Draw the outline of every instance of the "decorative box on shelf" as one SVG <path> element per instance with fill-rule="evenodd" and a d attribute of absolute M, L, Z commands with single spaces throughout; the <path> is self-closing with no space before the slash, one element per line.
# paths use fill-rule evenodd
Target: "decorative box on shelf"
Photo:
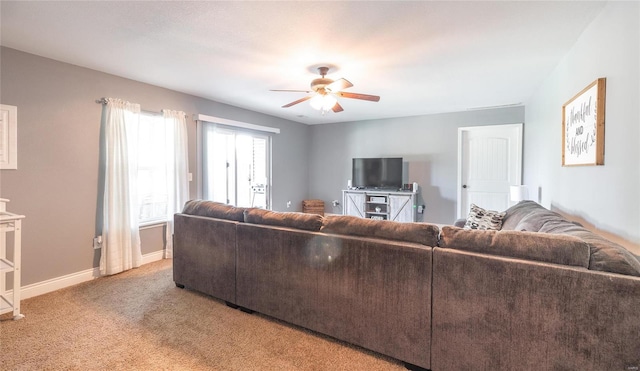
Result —
<path fill-rule="evenodd" d="M 325 208 L 324 203 L 324 201 L 320 200 L 303 200 L 302 203 L 302 208 L 304 213 L 309 213 L 322 215 L 323 217 Z"/>

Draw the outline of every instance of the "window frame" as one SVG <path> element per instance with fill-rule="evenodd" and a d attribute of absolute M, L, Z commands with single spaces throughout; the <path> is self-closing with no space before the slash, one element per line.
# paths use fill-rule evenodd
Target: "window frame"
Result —
<path fill-rule="evenodd" d="M 194 116 L 197 125 L 196 136 L 197 148 L 196 152 L 198 173 L 197 171 L 197 194 L 198 198 L 202 199 L 204 194 L 204 173 L 205 160 L 203 157 L 205 152 L 204 145 L 205 126 L 210 125 L 214 125 L 219 129 L 233 132 L 237 135 L 247 134 L 266 139 L 265 149 L 266 180 L 265 189 L 266 209 L 271 210 L 273 202 L 272 187 L 272 156 L 273 134 L 280 134 L 280 129 L 220 118 L 200 114 Z"/>
<path fill-rule="evenodd" d="M 140 135 L 138 135 L 136 142 L 136 154 L 138 161 L 136 161 L 136 166 L 137 196 L 136 213 L 138 217 L 139 228 L 144 229 L 155 226 L 166 225 L 169 221 L 166 213 L 162 216 L 155 216 L 151 218 L 141 219 L 141 213 L 143 205 L 139 187 L 140 183 L 140 170 L 141 166 L 139 161 L 141 152 L 140 145 Z M 164 131 L 165 149 L 163 152 L 166 153 L 168 141 L 166 136 L 167 134 L 163 115 L 158 113 L 152 112 L 140 111 L 140 125 L 143 119 L 152 120 L 151 125 L 158 125 L 160 129 Z M 165 182 L 170 175 L 166 172 L 167 166 L 166 157 L 165 157 L 162 165 L 165 169 L 165 174 L 164 176 Z M 167 191 L 166 200 L 165 212 L 168 205 L 169 196 Z M 150 168 L 157 170 L 160 166 Z"/>

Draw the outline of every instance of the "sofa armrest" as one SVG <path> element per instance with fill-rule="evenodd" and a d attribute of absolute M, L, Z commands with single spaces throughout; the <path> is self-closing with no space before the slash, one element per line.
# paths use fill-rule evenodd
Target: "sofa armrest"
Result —
<path fill-rule="evenodd" d="M 232 303 L 236 302 L 236 277 L 235 273 L 236 251 L 236 227 L 240 222 L 193 215 L 174 214 L 173 259 L 173 277 L 176 284 L 201 292 Z"/>

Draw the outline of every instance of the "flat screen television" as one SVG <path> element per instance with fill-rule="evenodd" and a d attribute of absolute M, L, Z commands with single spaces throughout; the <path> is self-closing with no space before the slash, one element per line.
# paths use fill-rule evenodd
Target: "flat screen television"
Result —
<path fill-rule="evenodd" d="M 353 158 L 352 173 L 352 186 L 357 188 L 372 189 L 400 189 L 402 185 L 403 158 Z"/>

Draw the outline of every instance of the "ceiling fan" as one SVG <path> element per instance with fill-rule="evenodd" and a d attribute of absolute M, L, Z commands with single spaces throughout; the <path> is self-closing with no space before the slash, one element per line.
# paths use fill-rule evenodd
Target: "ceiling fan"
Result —
<path fill-rule="evenodd" d="M 321 77 L 313 80 L 310 85 L 311 90 L 270 90 L 281 92 L 294 92 L 315 93 L 282 106 L 282 108 L 287 108 L 302 102 L 309 100 L 312 107 L 324 113 L 330 110 L 337 113 L 343 111 L 342 106 L 337 101 L 337 97 L 356 99 L 378 102 L 380 98 L 379 96 L 347 92 L 342 91 L 354 85 L 343 77 L 335 81 L 325 77 L 329 70 L 328 66 L 320 66 L 317 69 Z"/>

